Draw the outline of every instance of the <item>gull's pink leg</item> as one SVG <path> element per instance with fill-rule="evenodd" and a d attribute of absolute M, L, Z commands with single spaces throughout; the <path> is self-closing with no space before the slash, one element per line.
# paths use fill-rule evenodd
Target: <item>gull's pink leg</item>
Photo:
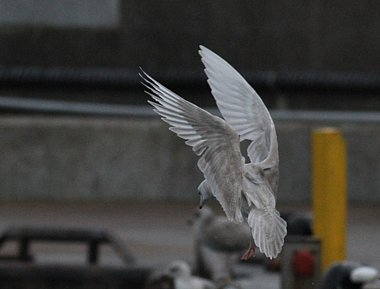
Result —
<path fill-rule="evenodd" d="M 256 250 L 255 245 L 250 242 L 250 245 L 248 249 L 243 255 L 241 258 L 241 260 L 246 260 L 244 261 L 251 259 L 255 256 L 255 252 Z"/>

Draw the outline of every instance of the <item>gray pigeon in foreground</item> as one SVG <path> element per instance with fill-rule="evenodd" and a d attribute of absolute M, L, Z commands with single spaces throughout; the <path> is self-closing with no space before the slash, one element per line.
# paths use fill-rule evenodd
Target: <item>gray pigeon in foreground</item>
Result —
<path fill-rule="evenodd" d="M 214 281 L 216 285 L 223 285 L 230 284 L 233 277 L 233 266 L 237 263 L 239 255 L 246 249 L 250 239 L 250 229 L 246 224 L 242 223 L 237 224 L 231 222 L 224 216 L 215 215 L 209 207 L 206 206 L 195 212 L 190 220 L 194 231 L 194 245 L 196 266 L 198 273 L 202 276 L 209 277 Z"/>
<path fill-rule="evenodd" d="M 177 135 L 185 140 L 199 158 L 198 166 L 206 179 L 197 187 L 203 201 L 213 197 L 217 199 L 229 220 L 238 223 L 246 221 L 251 229 L 251 242 L 248 249 L 241 259 L 251 259 L 255 253 L 255 244 L 269 258 L 275 258 L 281 251 L 286 233 L 286 223 L 275 208 L 276 202 L 275 196 L 278 188 L 279 165 L 277 137 L 273 121 L 267 109 L 261 99 L 255 91 L 234 68 L 219 56 L 207 48 L 200 46 L 200 53 L 212 94 L 224 119 L 218 117 L 187 101 L 164 86 L 145 73 L 141 75 L 144 84 L 148 89 L 147 93 L 156 101 L 149 101 L 155 110 Z M 246 163 L 240 151 L 240 143 L 244 140 L 252 141 L 247 150 L 250 163 Z"/>
<path fill-rule="evenodd" d="M 181 260 L 177 260 L 170 263 L 165 270 L 169 276 L 171 276 L 174 280 L 175 288 L 178 289 L 216 289 L 215 285 L 210 281 L 206 279 L 191 275 L 191 269 L 188 263 Z"/>
<path fill-rule="evenodd" d="M 225 253 L 234 253 L 243 252 L 248 246 L 250 239 L 250 230 L 248 226 L 243 223 L 236 224 L 228 221 L 227 217 L 215 215 L 210 207 L 204 207 L 196 213 L 195 213 L 192 219 L 193 221 L 194 231 L 196 240 L 202 244 L 213 250 Z"/>
<path fill-rule="evenodd" d="M 366 283 L 374 282 L 379 279 L 379 274 L 377 270 L 373 267 L 364 265 L 360 263 L 352 261 L 345 261 L 332 264 L 327 270 L 322 279 L 320 288 L 325 289 L 359 289 L 363 288 Z"/>

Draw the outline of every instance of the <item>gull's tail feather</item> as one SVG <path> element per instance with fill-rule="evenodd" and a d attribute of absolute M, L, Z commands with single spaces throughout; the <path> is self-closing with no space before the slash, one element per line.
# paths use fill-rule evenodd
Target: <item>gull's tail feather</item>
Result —
<path fill-rule="evenodd" d="M 248 216 L 248 224 L 251 228 L 252 236 L 254 240 L 256 245 L 260 250 L 263 253 L 269 258 L 272 259 L 278 256 L 281 251 L 287 231 L 286 227 L 286 223 L 280 216 L 279 212 L 273 208 L 265 208 L 261 209 L 252 209 Z"/>

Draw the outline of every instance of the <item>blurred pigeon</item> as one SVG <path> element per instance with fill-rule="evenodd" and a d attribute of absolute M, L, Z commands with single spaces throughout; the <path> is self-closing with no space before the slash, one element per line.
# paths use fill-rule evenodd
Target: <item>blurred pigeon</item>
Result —
<path fill-rule="evenodd" d="M 181 260 L 177 260 L 169 264 L 166 269 L 167 275 L 173 278 L 176 289 L 216 289 L 215 285 L 210 281 L 206 279 L 195 276 L 192 276 L 191 271 L 189 264 Z"/>
<path fill-rule="evenodd" d="M 372 282 L 379 278 L 378 272 L 375 268 L 361 264 L 356 262 L 348 261 L 344 261 L 332 265 L 327 271 L 322 279 L 321 285 L 320 289 L 361 289 L 367 283 Z"/>
<path fill-rule="evenodd" d="M 281 212 L 281 216 L 287 223 L 287 235 L 298 236 L 309 236 L 313 235 L 313 231 L 312 224 L 313 218 L 311 213 L 309 212 L 289 212 L 285 213 Z"/>
<path fill-rule="evenodd" d="M 240 253 L 248 246 L 250 239 L 250 230 L 248 226 L 242 223 L 237 224 L 235 223 L 231 223 L 225 216 L 218 216 L 213 213 L 212 209 L 208 207 L 205 207 L 201 210 L 196 212 L 193 217 L 193 222 L 195 237 L 200 242 L 206 246 L 216 251 L 227 253 Z"/>
<path fill-rule="evenodd" d="M 251 259 L 255 253 L 255 244 L 268 257 L 272 259 L 278 255 L 282 248 L 286 231 L 286 223 L 275 208 L 279 169 L 278 146 L 275 128 L 269 112 L 256 92 L 233 67 L 215 53 L 200 45 L 200 53 L 211 90 L 220 111 L 225 119 L 215 116 L 182 98 L 143 72 L 141 76 L 147 89 L 147 93 L 157 102 L 149 101 L 155 110 L 177 135 L 185 140 L 199 157 L 198 166 L 206 179 L 197 187 L 201 195 L 201 202 L 211 197 L 215 197 L 223 208 L 228 220 L 238 223 L 246 221 L 251 229 L 251 240 L 248 250 L 243 254 L 242 259 Z M 250 163 L 246 163 L 240 151 L 240 143 L 243 139 L 252 141 L 247 150 Z"/>
<path fill-rule="evenodd" d="M 160 271 L 156 271 L 151 274 L 146 282 L 144 289 L 175 289 L 174 278 Z"/>
<path fill-rule="evenodd" d="M 194 231 L 194 243 L 195 257 L 197 272 L 202 276 L 211 278 L 218 286 L 231 283 L 233 266 L 237 261 L 239 256 L 246 248 L 249 243 L 250 237 L 250 231 L 248 226 L 242 223 L 238 224 L 229 222 L 226 217 L 215 215 L 210 207 L 203 207 L 202 210 L 198 210 L 193 216 L 191 221 Z"/>

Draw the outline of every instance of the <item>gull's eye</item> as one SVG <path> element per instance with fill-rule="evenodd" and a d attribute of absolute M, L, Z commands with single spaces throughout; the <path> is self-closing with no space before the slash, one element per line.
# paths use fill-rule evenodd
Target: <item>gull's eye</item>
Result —
<path fill-rule="evenodd" d="M 176 266 L 171 267 L 169 270 L 171 273 L 177 273 L 179 270 L 180 269 Z"/>

